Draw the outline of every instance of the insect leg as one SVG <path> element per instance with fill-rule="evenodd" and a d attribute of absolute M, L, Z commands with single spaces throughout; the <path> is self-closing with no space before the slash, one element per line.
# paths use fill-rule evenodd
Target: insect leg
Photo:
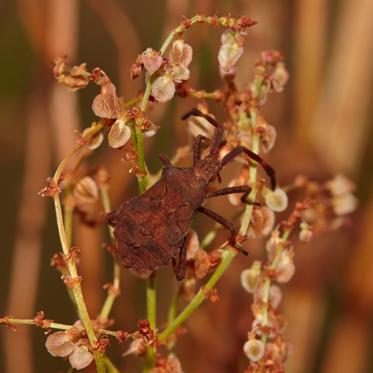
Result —
<path fill-rule="evenodd" d="M 244 153 L 249 157 L 259 163 L 263 168 L 267 174 L 271 181 L 271 186 L 272 190 L 274 190 L 276 186 L 276 178 L 275 171 L 270 165 L 266 163 L 262 157 L 243 146 L 239 146 L 235 148 L 230 152 L 223 157 L 220 161 L 220 169 L 230 162 L 235 158 L 241 154 Z"/>
<path fill-rule="evenodd" d="M 193 149 L 193 165 L 195 165 L 197 161 L 199 161 L 201 158 L 202 146 L 202 142 L 208 139 L 204 136 L 200 135 L 198 135 L 195 140 L 194 142 Z"/>
<path fill-rule="evenodd" d="M 172 261 L 173 269 L 177 280 L 180 281 L 184 279 L 185 275 L 186 267 L 187 263 L 186 256 L 187 252 L 186 247 L 186 237 L 184 237 L 183 242 L 180 248 L 179 255 L 179 259 L 177 263 L 175 258 L 172 259 Z"/>
<path fill-rule="evenodd" d="M 223 136 L 223 132 L 224 132 L 222 124 L 218 122 L 211 116 L 202 112 L 196 108 L 193 108 L 191 111 L 183 115 L 182 118 L 184 120 L 188 118 L 190 116 L 199 116 L 204 118 L 205 119 L 216 128 L 215 134 L 211 148 L 209 156 L 214 157 L 212 158 L 217 158 L 220 146 Z"/>
<path fill-rule="evenodd" d="M 248 254 L 247 251 L 242 248 L 235 240 L 237 234 L 234 226 L 231 222 L 220 215 L 211 210 L 201 206 L 196 210 L 198 211 L 202 213 L 203 213 L 222 225 L 224 227 L 231 232 L 231 233 L 229 241 L 231 245 L 241 252 L 246 255 Z"/>
<path fill-rule="evenodd" d="M 244 193 L 241 198 L 241 202 L 247 204 L 253 205 L 260 206 L 260 204 L 249 200 L 247 198 L 250 193 L 252 189 L 250 186 L 244 185 L 242 186 L 237 186 L 224 188 L 213 191 L 206 194 L 205 198 L 211 198 L 226 195 L 238 193 Z"/>

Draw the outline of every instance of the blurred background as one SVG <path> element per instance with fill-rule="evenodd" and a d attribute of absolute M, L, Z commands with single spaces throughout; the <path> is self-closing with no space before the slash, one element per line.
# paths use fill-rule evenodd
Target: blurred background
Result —
<path fill-rule="evenodd" d="M 282 311 L 289 322 L 286 333 L 293 347 L 286 371 L 290 373 L 367 373 L 373 371 L 373 270 L 373 196 L 372 192 L 373 156 L 372 96 L 373 80 L 373 2 L 369 0 L 250 0 L 156 0 L 152 1 L 98 0 L 1 0 L 0 5 L 0 158 L 1 172 L 0 195 L 1 216 L 0 221 L 0 315 L 10 314 L 18 318 L 29 318 L 42 308 L 47 317 L 63 323 L 74 323 L 74 313 L 59 275 L 49 264 L 51 256 L 60 249 L 51 200 L 39 198 L 37 194 L 58 163 L 76 142 L 76 131 L 88 126 L 95 117 L 91 110 L 91 101 L 97 93 L 97 87 L 90 87 L 78 93 L 72 93 L 56 85 L 51 74 L 51 61 L 58 55 L 67 54 L 72 64 L 87 62 L 90 69 L 98 65 L 108 73 L 121 95 L 128 99 L 142 88 L 143 80 L 130 81 L 129 69 L 138 54 L 147 47 L 158 49 L 169 31 L 178 24 L 182 15 L 191 16 L 197 13 L 247 15 L 259 21 L 257 25 L 248 32 L 245 55 L 238 64 L 238 81 L 243 85 L 253 75 L 253 66 L 263 49 L 277 49 L 283 52 L 290 74 L 290 80 L 283 93 L 271 97 L 264 110 L 266 120 L 277 128 L 277 143 L 268 160 L 276 168 L 281 185 L 290 182 L 300 173 L 321 181 L 341 172 L 356 182 L 360 208 L 351 218 L 350 228 L 318 237 L 309 244 L 296 246 L 296 276 L 283 289 Z M 241 372 L 247 362 L 242 353 L 242 346 L 251 324 L 251 297 L 240 287 L 239 274 L 261 252 L 257 248 L 250 258 L 238 258 L 218 286 L 220 301 L 216 304 L 204 304 L 188 322 L 188 334 L 181 339 L 176 350 L 186 372 Z M 10 373 L 54 372 L 67 371 L 67 363 L 48 354 L 44 347 L 45 335 L 37 328 L 20 326 L 16 332 L 1 327 L 0 371 Z M 103 228 L 89 228 L 76 220 L 75 242 L 84 252 L 79 269 L 84 279 L 83 288 L 91 315 L 98 312 L 105 294 L 101 285 L 111 279 L 110 258 L 102 248 Z M 185 128 L 177 118 L 194 104 L 178 98 L 167 105 L 158 105 L 150 116 L 162 129 L 147 144 L 147 158 L 153 172 L 159 168 L 158 154 L 161 150 L 171 156 L 178 145 L 185 145 Z M 187 32 L 186 41 L 193 46 L 192 81 L 199 87 L 212 90 L 220 85 L 216 59 L 221 31 L 203 25 Z M 137 319 L 145 317 L 144 283 L 124 272 L 122 292 L 114 307 L 115 329 L 134 330 Z M 105 164 L 112 176 L 111 198 L 113 207 L 136 193 L 136 183 L 120 153 L 105 146 L 91 161 L 92 165 Z M 162 291 L 176 285 L 169 268 L 158 275 L 159 303 L 159 325 L 165 322 L 170 290 Z M 140 368 L 136 359 L 119 357 L 125 347 L 113 344 L 110 354 L 122 371 L 135 372 Z M 211 222 L 200 220 L 196 226 L 201 234 L 211 228 Z M 227 211 L 227 201 L 222 197 L 216 210 Z M 254 246 L 262 247 L 262 242 L 255 242 Z"/>

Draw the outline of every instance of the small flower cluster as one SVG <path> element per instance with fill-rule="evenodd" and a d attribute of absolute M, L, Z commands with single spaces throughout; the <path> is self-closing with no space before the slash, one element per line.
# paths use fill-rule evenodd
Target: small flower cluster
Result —
<path fill-rule="evenodd" d="M 278 285 L 288 283 L 295 274 L 294 253 L 294 246 L 288 238 L 291 232 L 298 227 L 299 231 L 298 237 L 301 242 L 309 242 L 313 236 L 315 230 L 319 233 L 326 229 L 332 229 L 334 225 L 325 223 L 326 215 L 325 206 L 332 204 L 336 216 L 343 215 L 353 212 L 356 203 L 341 211 L 334 208 L 333 201 L 341 196 L 347 195 L 346 200 L 356 200 L 352 194 L 353 184 L 343 176 L 338 176 L 322 185 L 309 181 L 304 178 L 297 178 L 292 187 L 304 187 L 306 192 L 305 202 L 295 204 L 294 209 L 287 219 L 279 224 L 272 232 L 265 245 L 267 256 L 265 261 L 254 261 L 251 267 L 241 272 L 241 283 L 244 289 L 253 296 L 252 312 L 254 317 L 251 330 L 248 334 L 248 339 L 243 347 L 244 352 L 250 362 L 246 372 L 251 373 L 260 372 L 264 369 L 269 372 L 284 372 L 284 364 L 289 354 L 290 347 L 283 335 L 285 327 L 285 321 L 278 309 L 282 299 L 281 289 Z M 282 205 L 286 195 L 284 191 L 276 190 L 269 195 L 265 195 L 266 204 Z M 318 221 L 323 221 L 322 227 L 316 226 Z M 333 221 L 333 217 L 329 214 L 328 219 Z M 325 197 L 325 189 L 330 193 Z M 252 222 L 255 226 L 255 214 Z M 320 208 L 321 202 L 325 208 Z M 276 202 L 277 199 L 283 202 Z"/>
<path fill-rule="evenodd" d="M 69 330 L 54 332 L 48 336 L 45 345 L 47 350 L 52 356 L 61 357 L 68 357 L 71 367 L 78 370 L 85 368 L 92 362 L 94 358 L 93 354 L 90 350 L 89 342 L 85 335 L 85 330 L 82 323 L 79 319 Z"/>

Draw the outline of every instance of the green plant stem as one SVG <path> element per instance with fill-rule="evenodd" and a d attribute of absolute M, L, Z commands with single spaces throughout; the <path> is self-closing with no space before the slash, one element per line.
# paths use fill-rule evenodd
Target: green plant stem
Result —
<path fill-rule="evenodd" d="M 97 344 L 97 338 L 85 303 L 77 270 L 75 263 L 70 256 L 70 259 L 66 260 L 70 278 L 72 285 L 71 290 L 73 294 L 78 312 L 80 318 L 85 328 L 89 342 L 92 348 L 98 373 L 105 373 L 105 368 L 102 354 L 96 350 Z M 59 194 L 57 191 L 53 197 L 57 224 L 60 241 L 63 253 L 67 259 L 69 256 L 69 251 L 70 247 L 66 235 L 61 204 Z M 58 185 L 60 176 L 64 168 L 66 163 L 72 155 L 76 153 L 82 146 L 78 145 L 75 149 L 72 150 L 60 164 L 55 173 L 53 179 L 54 183 Z M 97 124 L 88 132 L 87 137 L 89 139 L 101 130 L 103 126 L 102 124 Z"/>
<path fill-rule="evenodd" d="M 121 267 L 116 258 L 114 258 L 113 277 L 113 282 L 111 287 L 108 291 L 108 294 L 106 298 L 102 308 L 99 314 L 99 318 L 102 320 L 106 320 L 108 318 L 113 306 L 114 302 L 118 295 L 120 291 L 120 277 Z M 100 188 L 100 192 L 105 213 L 109 213 L 111 210 L 110 200 L 107 186 L 102 185 Z M 115 242 L 114 231 L 113 227 L 109 226 L 108 225 L 111 242 L 113 243 Z"/>
<path fill-rule="evenodd" d="M 269 303 L 270 291 L 271 281 L 270 277 L 266 276 L 264 282 L 263 286 L 263 290 L 262 303 L 263 303 L 262 314 L 263 319 L 262 321 L 262 325 L 265 326 L 268 324 L 268 317 Z M 269 270 L 275 270 L 284 248 L 283 244 L 278 246 L 275 256 L 273 260 L 269 266 Z M 287 241 L 288 237 L 292 230 L 287 230 L 282 233 L 281 239 L 282 244 Z M 266 343 L 268 335 L 264 333 L 261 338 L 262 342 Z"/>
<path fill-rule="evenodd" d="M 86 330 L 88 339 L 92 348 L 98 373 L 105 373 L 105 368 L 102 354 L 96 350 L 97 344 L 97 338 L 85 303 L 80 283 L 80 278 L 78 275 L 75 263 L 71 258 L 67 261 L 67 265 L 71 279 L 72 284 L 73 284 L 71 288 L 77 305 L 79 316 Z M 62 214 L 62 210 L 58 192 L 54 197 L 54 201 L 57 223 L 62 250 L 67 258 L 69 255 L 69 248 L 67 244 L 65 231 Z"/>
<path fill-rule="evenodd" d="M 35 323 L 35 319 L 21 319 L 6 317 L 2 318 L 0 318 L 0 324 L 9 325 L 30 325 L 39 326 Z M 73 325 L 64 324 L 52 322 L 48 325 L 48 329 L 65 330 L 67 330 L 73 327 Z M 112 336 L 112 337 L 116 337 L 118 332 L 105 329 L 97 329 L 100 334 Z"/>
<path fill-rule="evenodd" d="M 73 215 L 73 209 L 70 204 L 65 204 L 64 209 L 64 222 L 66 235 L 66 239 L 68 247 L 71 247 L 72 243 L 72 237 Z M 76 311 L 78 311 L 76 303 L 75 298 L 72 291 L 69 287 L 66 287 L 68 294 L 69 297 L 71 301 L 76 309 Z M 64 271 L 64 275 L 68 274 L 68 271 Z M 67 193 L 67 195 L 71 193 L 70 189 Z"/>
<path fill-rule="evenodd" d="M 146 290 L 147 312 L 147 318 L 152 329 L 152 330 L 156 330 L 156 297 L 155 278 L 155 274 L 153 274 L 147 279 L 146 286 Z M 146 362 L 145 371 L 147 371 L 154 366 L 155 360 L 155 351 L 152 346 L 148 346 L 146 356 L 147 360 Z"/>
<path fill-rule="evenodd" d="M 107 372 L 108 373 L 120 373 L 120 372 L 111 361 L 108 357 L 104 357 L 104 361 Z"/>
<path fill-rule="evenodd" d="M 187 307 L 175 318 L 159 336 L 159 340 L 162 341 L 173 333 L 199 306 L 208 296 L 209 293 L 214 287 L 218 281 L 222 276 L 232 261 L 235 256 L 235 252 L 230 249 L 226 249 L 222 255 L 222 259 L 220 263 L 215 271 L 206 284 L 202 287 L 199 290 Z"/>

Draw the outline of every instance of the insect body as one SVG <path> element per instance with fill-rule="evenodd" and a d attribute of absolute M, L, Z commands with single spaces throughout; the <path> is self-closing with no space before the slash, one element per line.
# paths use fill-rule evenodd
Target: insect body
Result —
<path fill-rule="evenodd" d="M 198 212 L 204 213 L 221 224 L 231 232 L 229 242 L 239 250 L 244 251 L 235 241 L 236 231 L 232 223 L 209 209 L 202 207 L 203 201 L 208 198 L 235 193 L 245 193 L 242 200 L 252 191 L 248 185 L 220 189 L 213 192 L 208 192 L 208 187 L 211 180 L 216 177 L 221 169 L 238 155 L 244 153 L 262 165 L 271 179 L 273 189 L 275 185 L 275 172 L 261 157 L 244 147 L 237 147 L 219 160 L 218 155 L 223 133 L 223 127 L 212 118 L 196 109 L 194 109 L 182 118 L 184 119 L 191 115 L 201 116 L 208 120 L 216 129 L 209 154 L 201 160 L 201 149 L 204 136 L 198 136 L 194 142 L 193 166 L 188 168 L 175 167 L 162 155 L 163 168 L 161 179 L 144 193 L 123 203 L 119 209 L 106 215 L 109 224 L 115 227 L 114 232 L 118 245 L 117 252 L 124 267 L 129 268 L 141 273 L 157 270 L 159 267 L 168 265 L 172 262 L 177 279 L 181 281 L 185 277 L 186 257 L 186 237 L 195 216 Z"/>

